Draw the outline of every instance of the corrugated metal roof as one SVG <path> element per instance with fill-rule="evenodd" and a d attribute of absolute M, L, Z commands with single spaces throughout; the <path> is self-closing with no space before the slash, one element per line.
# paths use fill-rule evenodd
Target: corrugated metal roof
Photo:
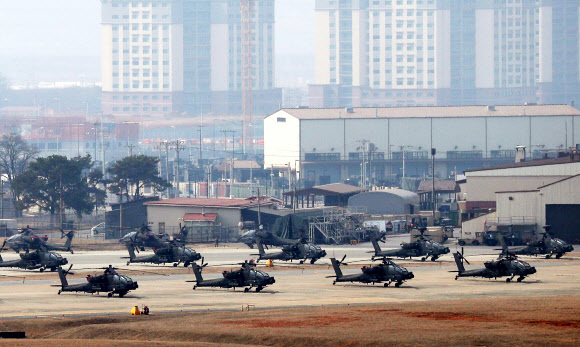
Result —
<path fill-rule="evenodd" d="M 545 159 L 526 161 L 517 163 L 513 163 L 483 168 L 480 169 L 466 170 L 465 173 L 472 172 L 487 171 L 492 170 L 514 168 L 540 166 L 551 165 L 564 164 L 573 162 L 569 156 L 565 156 L 565 157 Z"/>
<path fill-rule="evenodd" d="M 234 160 L 234 163 L 233 168 L 236 169 L 261 169 L 261 167 L 256 161 L 252 160 Z M 230 169 L 231 161 L 229 160 L 225 160 L 225 161 L 221 163 L 218 167 L 219 172 L 220 171 L 225 171 Z"/>
<path fill-rule="evenodd" d="M 299 119 L 358 119 L 381 118 L 428 118 L 465 117 L 502 117 L 525 116 L 576 116 L 580 115 L 580 111 L 569 105 L 528 105 L 494 106 L 493 108 L 486 106 L 443 106 L 405 107 L 373 108 L 350 108 L 348 112 L 346 108 L 324 108 L 320 109 L 312 108 L 304 108 L 294 109 L 286 108 L 281 110 Z"/>
<path fill-rule="evenodd" d="M 443 181 L 439 181 L 435 180 L 435 191 L 440 192 L 458 192 L 459 190 L 457 186 L 457 182 L 448 180 Z M 427 192 L 431 192 L 433 187 L 433 183 L 430 179 L 421 181 L 417 192 L 420 193 Z"/>
<path fill-rule="evenodd" d="M 232 199 L 222 198 L 174 198 L 172 199 L 167 199 L 144 203 L 148 206 L 177 206 L 208 207 L 214 207 L 237 208 L 245 208 L 259 205 L 257 201 L 253 201 L 248 199 L 242 199 L 236 198 Z M 267 202 L 262 202 L 261 205 L 270 205 L 273 203 Z"/>
<path fill-rule="evenodd" d="M 186 221 L 215 221 L 217 217 L 218 213 L 188 213 L 183 216 L 183 220 Z"/>

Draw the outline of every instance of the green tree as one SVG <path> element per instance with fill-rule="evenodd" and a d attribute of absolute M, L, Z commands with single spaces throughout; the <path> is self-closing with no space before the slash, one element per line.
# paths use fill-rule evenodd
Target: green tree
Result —
<path fill-rule="evenodd" d="M 95 179 L 100 176 L 95 173 L 88 173 L 93 164 L 90 155 L 68 159 L 66 156 L 54 155 L 44 158 L 39 158 L 33 161 L 26 170 L 14 178 L 14 189 L 21 197 L 17 208 L 26 209 L 36 205 L 43 211 L 47 211 L 53 216 L 62 212 L 67 208 L 73 209 L 79 218 L 84 214 L 91 213 L 96 204 L 105 192 L 97 187 Z"/>
<path fill-rule="evenodd" d="M 106 170 L 111 175 L 109 189 L 111 193 L 123 196 L 134 200 L 140 198 L 142 195 L 143 188 L 148 187 L 152 188 L 158 191 L 163 191 L 172 185 L 160 177 L 157 167 L 159 159 L 155 157 L 143 155 L 134 155 L 123 158 L 115 163 Z M 131 197 L 130 192 L 134 192 Z"/>

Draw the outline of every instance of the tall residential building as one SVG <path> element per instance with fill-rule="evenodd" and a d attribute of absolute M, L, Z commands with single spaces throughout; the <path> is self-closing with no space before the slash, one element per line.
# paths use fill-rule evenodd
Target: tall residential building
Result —
<path fill-rule="evenodd" d="M 580 101 L 580 52 L 579 48 L 580 32 L 579 24 L 580 2 L 576 0 L 405 0 L 316 0 L 316 81 L 309 89 L 310 107 L 454 105 L 544 103 L 567 103 Z"/>
<path fill-rule="evenodd" d="M 242 53 L 240 0 L 102 0 L 102 62 L 103 68 L 102 93 L 103 113 L 107 114 L 146 117 L 156 117 L 172 115 L 229 114 L 241 114 L 241 99 Z M 268 114 L 278 109 L 281 102 L 281 90 L 274 87 L 274 0 L 255 0 L 252 19 L 253 108 L 254 114 Z"/>

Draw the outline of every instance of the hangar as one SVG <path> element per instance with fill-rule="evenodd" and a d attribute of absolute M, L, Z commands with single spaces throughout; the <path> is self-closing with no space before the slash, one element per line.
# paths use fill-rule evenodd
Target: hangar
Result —
<path fill-rule="evenodd" d="M 328 108 L 318 109 L 308 108 L 282 109 L 264 119 L 264 168 L 285 168 L 299 173 L 299 178 L 319 184 L 343 182 L 352 177 L 361 177 L 364 187 L 398 176 L 411 177 L 430 176 L 431 154 L 430 149 L 435 148 L 435 176 L 441 179 L 454 178 L 454 173 L 512 163 L 515 157 L 516 146 L 521 145 L 528 147 L 527 159 L 554 155 L 556 150 L 577 143 L 580 139 L 580 111 L 569 105 L 514 105 L 510 106 L 407 107 L 375 108 Z"/>
<path fill-rule="evenodd" d="M 420 209 L 420 198 L 418 194 L 408 191 L 400 189 L 385 189 L 373 191 L 365 192 L 353 196 L 348 199 L 348 207 L 361 207 L 365 209 L 367 214 L 380 215 L 410 215 L 419 213 Z"/>

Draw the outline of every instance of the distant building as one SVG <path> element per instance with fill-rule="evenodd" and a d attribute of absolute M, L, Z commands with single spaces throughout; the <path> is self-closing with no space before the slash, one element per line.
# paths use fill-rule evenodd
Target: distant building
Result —
<path fill-rule="evenodd" d="M 580 3 L 576 1 L 546 1 L 524 0 L 513 1 L 413 0 L 398 1 L 318 0 L 316 4 L 316 78 L 309 91 L 310 107 L 347 107 L 432 106 L 461 105 L 498 105 L 532 103 L 546 104 L 580 102 L 580 27 L 579 23 Z"/>
<path fill-rule="evenodd" d="M 175 115 L 226 114 L 241 114 L 242 64 L 240 0 L 102 0 L 102 91 L 103 113 L 112 115 L 156 117 Z M 274 0 L 255 1 L 253 33 L 253 105 L 255 114 L 268 114 L 277 109 L 281 102 L 281 90 L 274 87 Z"/>
<path fill-rule="evenodd" d="M 298 171 L 300 179 L 314 182 L 314 184 L 343 182 L 352 178 L 358 179 L 360 185 L 368 186 L 381 183 L 395 177 L 425 177 L 431 175 L 431 148 L 435 148 L 435 176 L 439 179 L 455 179 L 455 175 L 465 171 L 515 162 L 516 146 L 521 145 L 527 147 L 526 158 L 552 153 L 559 155 L 559 150 L 580 142 L 580 111 L 568 105 L 533 105 L 529 106 L 494 106 L 371 108 L 283 109 L 265 118 L 264 123 L 264 169 L 279 168 L 282 175 L 289 171 Z"/>

